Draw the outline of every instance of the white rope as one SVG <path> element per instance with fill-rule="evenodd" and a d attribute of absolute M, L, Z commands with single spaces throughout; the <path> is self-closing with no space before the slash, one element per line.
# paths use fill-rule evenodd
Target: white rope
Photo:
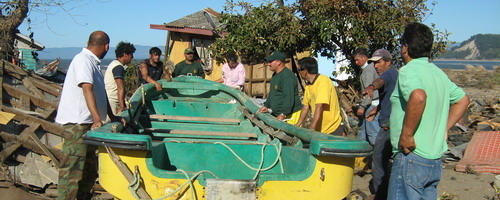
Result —
<path fill-rule="evenodd" d="M 260 163 L 258 168 L 255 168 L 250 165 L 245 161 L 238 155 L 227 145 L 221 142 L 216 142 L 213 144 L 220 144 L 225 147 L 242 163 L 250 169 L 256 171 L 256 173 L 251 180 L 255 180 L 260 172 L 262 171 L 266 171 L 270 169 L 276 165 L 278 161 L 281 161 L 281 151 L 282 147 L 280 142 L 280 145 L 272 144 L 275 148 L 277 152 L 277 156 L 273 163 L 269 166 L 265 168 L 262 168 L 262 167 L 264 160 L 264 152 L 265 148 L 267 145 L 266 143 L 262 143 L 263 146 L 261 150 L 261 158 Z M 281 162 L 280 165 L 282 173 L 284 173 L 284 172 L 282 164 Z"/>

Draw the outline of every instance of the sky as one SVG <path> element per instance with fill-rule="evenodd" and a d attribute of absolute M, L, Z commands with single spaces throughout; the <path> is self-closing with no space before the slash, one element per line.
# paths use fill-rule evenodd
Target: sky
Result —
<path fill-rule="evenodd" d="M 103 30 L 110 36 L 111 40 L 110 46 L 114 46 L 121 41 L 127 41 L 137 45 L 154 46 L 165 46 L 167 31 L 149 29 L 149 24 L 161 24 L 170 22 L 208 7 L 220 12 L 225 4 L 225 0 L 145 0 L 141 1 L 131 0 L 76 0 L 65 6 L 65 10 L 57 7 L 51 7 L 48 11 L 42 10 L 47 8 L 33 8 L 29 14 L 31 21 L 30 27 L 34 34 L 34 39 L 43 44 L 46 48 L 65 47 L 85 47 L 90 33 L 96 30 Z M 432 12 L 423 22 L 428 25 L 435 23 L 438 30 L 451 32 L 450 40 L 460 42 L 468 39 L 475 34 L 484 33 L 491 33 L 500 34 L 500 0 L 438 0 Z M 320 59 L 320 65 L 331 65 L 332 67 L 323 67 L 329 71 L 320 71 L 320 73 L 329 75 L 333 69 L 333 64 L 325 59 Z M 24 34 L 29 35 L 27 20 L 18 29 Z M 262 2 L 258 0 L 246 0 L 255 4 Z M 433 8 L 430 4 L 433 0 L 427 0 L 429 8 Z"/>

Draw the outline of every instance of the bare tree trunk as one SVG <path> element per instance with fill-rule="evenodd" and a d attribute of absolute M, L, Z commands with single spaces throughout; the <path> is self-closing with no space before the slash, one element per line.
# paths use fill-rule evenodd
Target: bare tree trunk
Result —
<path fill-rule="evenodd" d="M 0 15 L 0 59 L 5 59 L 10 61 L 13 55 L 15 34 L 16 34 L 18 28 L 27 16 L 28 10 L 29 0 L 14 0 L 5 4 L 12 4 L 11 8 L 15 9 L 5 16 L 1 12 Z"/>

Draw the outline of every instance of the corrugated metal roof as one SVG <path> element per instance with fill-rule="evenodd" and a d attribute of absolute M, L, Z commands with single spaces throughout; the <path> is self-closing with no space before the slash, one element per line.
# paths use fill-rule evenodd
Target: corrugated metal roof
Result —
<path fill-rule="evenodd" d="M 42 50 L 45 48 L 44 45 L 36 41 L 31 39 L 30 37 L 20 33 L 16 33 L 15 39 L 16 39 L 23 44 L 19 44 L 19 42 L 17 45 L 18 49 L 21 45 L 24 48 L 29 48 L 40 51 L 41 50 Z"/>
<path fill-rule="evenodd" d="M 220 14 L 210 8 L 205 8 L 205 9 L 183 17 L 177 20 L 170 22 L 166 23 L 165 26 L 170 27 L 186 28 L 190 28 L 205 29 L 212 30 L 213 28 L 212 24 L 208 21 L 211 19 L 211 20 L 217 28 L 221 25 L 218 20 L 217 18 Z"/>

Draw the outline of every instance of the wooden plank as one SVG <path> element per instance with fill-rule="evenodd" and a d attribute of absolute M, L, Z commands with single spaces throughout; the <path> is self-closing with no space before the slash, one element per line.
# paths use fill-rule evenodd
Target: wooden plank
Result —
<path fill-rule="evenodd" d="M 41 90 L 57 97 L 59 97 L 62 90 L 55 87 L 55 84 L 50 84 L 50 85 L 38 80 L 31 77 L 30 77 L 26 79 L 28 79 L 32 82 L 34 86 Z"/>
<path fill-rule="evenodd" d="M 28 133 L 31 138 L 35 143 L 45 154 L 46 155 L 51 158 L 51 159 L 55 164 L 56 167 L 59 168 L 59 160 L 48 150 L 47 146 L 42 143 L 38 137 L 34 132 L 35 131 L 31 131 Z M 40 125 L 38 124 L 35 126 L 39 127 Z"/>
<path fill-rule="evenodd" d="M 57 108 L 57 104 L 56 104 L 40 98 L 38 98 L 35 96 L 25 92 L 19 89 L 4 83 L 5 84 L 2 84 L 5 90 L 9 95 L 17 98 L 20 99 L 23 97 L 26 97 L 30 99 L 33 104 L 41 108 L 46 108 L 48 107 Z"/>
<path fill-rule="evenodd" d="M 15 118 L 14 119 L 23 123 L 23 122 L 28 123 L 30 122 L 40 124 L 44 130 L 58 136 L 65 138 L 69 138 L 70 134 L 69 133 L 65 131 L 63 127 L 54 123 L 32 116 L 24 113 L 16 109 L 4 106 L 2 109 L 4 111 L 16 114 Z"/>
<path fill-rule="evenodd" d="M 41 91 L 36 87 L 35 86 L 30 79 L 26 78 L 25 78 L 21 80 L 26 89 L 33 95 L 38 98 L 45 98 L 45 97 Z"/>
<path fill-rule="evenodd" d="M 235 123 L 239 123 L 242 122 L 238 119 L 219 118 L 203 117 L 196 117 L 182 116 L 166 115 L 162 115 L 154 114 L 149 116 L 151 117 L 149 118 L 154 119 L 174 120 L 185 121 L 193 121 L 212 122 L 220 122 Z"/>
<path fill-rule="evenodd" d="M 227 132 L 218 132 L 204 131 L 184 130 L 179 130 L 163 129 L 149 128 L 144 129 L 147 131 L 163 133 L 177 134 L 188 135 L 197 135 L 216 136 L 224 136 L 237 137 L 256 138 L 258 135 L 254 133 L 247 133 Z"/>
<path fill-rule="evenodd" d="M 2 84 L 3 86 L 4 69 L 5 62 L 1 62 L 0 65 L 0 108 L 2 107 L 3 103 L 3 88 Z"/>
<path fill-rule="evenodd" d="M 27 138 L 5 132 L 1 131 L 3 132 L 0 132 L 0 136 L 4 141 L 9 142 L 16 142 L 22 144 L 22 146 L 36 153 L 43 155 L 48 156 L 31 138 Z M 57 160 L 61 160 L 65 157 L 64 153 L 60 150 L 50 146 L 43 144 L 41 145 L 45 146 L 57 159 Z"/>
<path fill-rule="evenodd" d="M 135 179 L 134 175 L 129 169 L 127 166 L 120 158 L 112 149 L 112 148 L 105 146 L 106 149 L 110 158 L 116 166 L 124 176 L 129 183 L 129 184 L 133 183 Z M 140 182 L 139 181 L 139 185 L 137 189 L 137 194 L 140 199 L 148 200 L 152 199 L 145 190 Z M 138 167 L 136 165 L 135 168 L 135 173 L 139 173 Z"/>
<path fill-rule="evenodd" d="M 5 148 L 0 152 L 0 163 L 2 163 L 16 150 L 21 146 L 21 144 L 17 142 L 11 142 L 7 143 Z"/>
<path fill-rule="evenodd" d="M 56 109 L 54 108 L 48 108 L 44 110 L 46 111 L 42 113 L 43 118 L 47 119 L 54 113 Z"/>

